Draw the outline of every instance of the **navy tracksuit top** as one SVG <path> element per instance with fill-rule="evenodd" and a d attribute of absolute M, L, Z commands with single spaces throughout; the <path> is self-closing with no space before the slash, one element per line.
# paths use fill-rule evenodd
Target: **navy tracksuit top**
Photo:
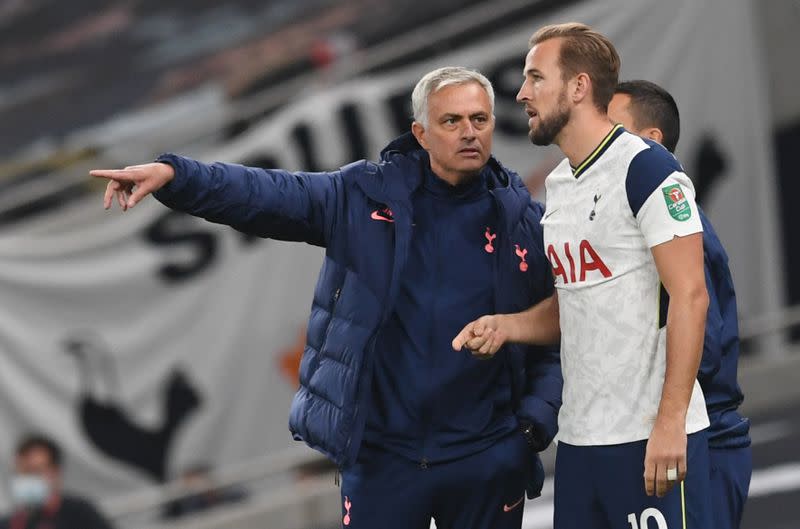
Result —
<path fill-rule="evenodd" d="M 414 223 L 426 219 L 423 190 L 428 163 L 427 154 L 409 132 L 392 141 L 382 152 L 380 162 L 361 160 L 327 173 L 292 172 L 222 163 L 207 164 L 172 154 L 161 155 L 158 160 L 175 167 L 175 179 L 154 195 L 169 207 L 255 235 L 282 240 L 303 241 L 325 248 L 325 256 L 311 305 L 306 345 L 300 367 L 299 386 L 290 410 L 289 425 L 294 438 L 327 455 L 344 470 L 354 464 L 364 443 L 367 418 L 375 401 L 372 386 L 374 375 L 402 352 L 388 337 L 389 319 L 396 317 L 390 328 L 397 332 L 403 309 L 396 309 L 406 270 L 411 274 L 417 264 L 407 266 L 416 237 Z M 481 304 L 471 302 L 474 314 L 445 314 L 440 306 L 433 307 L 446 323 L 428 324 L 414 333 L 444 344 L 424 351 L 437 361 L 448 358 L 469 367 L 452 379 L 422 364 L 391 380 L 397 383 L 424 373 L 440 386 L 435 407 L 429 401 L 407 401 L 433 418 L 416 426 L 416 439 L 436 439 L 437 447 L 457 439 L 468 445 L 482 433 L 488 445 L 505 401 L 500 394 L 488 408 L 481 393 L 511 390 L 514 415 L 507 419 L 514 424 L 517 416 L 531 424 L 547 443 L 556 435 L 562 385 L 558 348 L 508 344 L 495 361 L 474 361 L 468 353 L 451 351 L 448 343 L 463 324 L 485 312 L 509 313 L 522 311 L 553 293 L 552 275 L 543 250 L 540 220 L 544 208 L 531 198 L 518 176 L 490 157 L 485 169 L 489 200 L 481 202 L 496 209 L 496 233 L 477 223 L 476 212 L 467 210 L 461 220 L 476 218 L 472 231 L 455 222 L 455 233 L 470 232 L 472 248 L 497 265 L 487 281 L 493 290 Z M 449 258 L 461 266 L 448 269 L 439 282 L 454 280 L 475 267 L 462 243 L 460 253 Z M 447 298 L 436 301 L 458 311 L 469 287 L 462 276 L 458 288 L 448 287 Z M 537 456 L 532 452 L 529 489 L 537 494 L 544 476 Z M 456 403 L 475 412 L 456 416 Z M 400 430 L 390 423 L 385 438 Z M 518 244 L 528 251 L 521 256 L 515 249 Z M 391 413 L 392 418 L 406 414 L 406 409 Z M 460 430 L 458 435 L 449 435 L 453 424 Z M 479 441 L 464 451 L 480 450 Z M 383 400 L 381 404 L 391 407 L 393 400 Z M 425 447 L 418 445 L 417 459 Z"/>
<path fill-rule="evenodd" d="M 455 352 L 450 343 L 464 325 L 482 315 L 494 313 L 495 304 L 492 279 L 496 262 L 494 243 L 498 216 L 483 174 L 468 183 L 453 187 L 427 169 L 424 182 L 412 197 L 414 214 L 409 258 L 402 273 L 399 293 L 395 309 L 378 337 L 370 408 L 367 418 L 365 442 L 416 462 L 433 463 L 457 459 L 483 450 L 516 428 L 517 421 L 512 410 L 512 397 L 507 360 L 502 350 L 491 360 L 477 360 L 467 351 Z"/>
<path fill-rule="evenodd" d="M 744 397 L 737 380 L 739 350 L 738 319 L 735 291 L 726 252 L 713 227 L 703 211 L 698 209 L 703 226 L 703 243 L 706 280 L 709 302 L 706 324 L 703 355 L 698 377 L 706 402 L 710 422 L 709 433 L 709 447 L 723 449 L 750 446 L 749 419 L 742 417 L 738 411 Z"/>

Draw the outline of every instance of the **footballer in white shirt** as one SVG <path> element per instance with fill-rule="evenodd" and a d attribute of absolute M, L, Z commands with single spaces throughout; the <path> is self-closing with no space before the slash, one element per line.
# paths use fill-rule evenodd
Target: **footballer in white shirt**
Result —
<path fill-rule="evenodd" d="M 677 160 L 660 145 L 633 135 L 608 120 L 607 108 L 616 88 L 620 61 L 611 41 L 583 24 L 572 23 L 547 26 L 534 33 L 524 67 L 524 81 L 517 97 L 529 115 L 530 140 L 537 145 L 557 144 L 567 157 L 546 179 L 546 210 L 543 219 L 544 243 L 553 271 L 557 294 L 523 313 L 483 317 L 467 325 L 454 340 L 454 348 L 468 347 L 478 356 L 490 356 L 506 341 L 542 344 L 560 341 L 564 385 L 556 458 L 554 528 L 639 528 L 711 527 L 707 433 L 708 419 L 702 392 L 696 379 L 701 356 L 708 299 L 703 264 L 702 229 L 691 183 Z"/>

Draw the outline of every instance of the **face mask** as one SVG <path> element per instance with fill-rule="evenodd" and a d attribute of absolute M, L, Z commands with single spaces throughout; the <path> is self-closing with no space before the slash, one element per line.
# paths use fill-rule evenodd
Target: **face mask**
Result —
<path fill-rule="evenodd" d="M 12 499 L 15 505 L 34 507 L 43 505 L 49 496 L 50 490 L 49 484 L 43 477 L 36 475 L 15 475 L 11 481 L 11 493 Z"/>

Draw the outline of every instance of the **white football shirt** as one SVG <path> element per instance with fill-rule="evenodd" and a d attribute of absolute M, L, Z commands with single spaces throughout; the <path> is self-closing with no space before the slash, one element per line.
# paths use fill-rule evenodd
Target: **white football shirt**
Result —
<path fill-rule="evenodd" d="M 554 272 L 560 311 L 562 372 L 564 377 L 563 402 L 559 416 L 559 440 L 576 445 L 608 445 L 648 439 L 658 411 L 666 368 L 666 312 L 668 304 L 650 248 L 679 236 L 702 232 L 693 186 L 676 159 L 660 145 L 641 139 L 617 125 L 584 163 L 573 169 L 566 159 L 546 178 L 546 209 L 543 219 L 545 248 Z M 686 433 L 697 432 L 709 425 L 704 398 L 696 380 L 686 419 Z"/>

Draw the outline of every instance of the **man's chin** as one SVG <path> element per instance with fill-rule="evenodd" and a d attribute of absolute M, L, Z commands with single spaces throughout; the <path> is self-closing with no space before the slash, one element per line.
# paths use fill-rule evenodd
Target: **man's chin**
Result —
<path fill-rule="evenodd" d="M 482 157 L 471 160 L 467 160 L 460 164 L 459 171 L 465 173 L 471 173 L 478 172 L 485 166 L 488 161 L 488 159 Z"/>
<path fill-rule="evenodd" d="M 528 136 L 532 144 L 539 146 L 548 146 L 552 144 L 553 140 L 549 138 L 544 138 L 536 134 L 533 130 L 529 130 Z"/>

